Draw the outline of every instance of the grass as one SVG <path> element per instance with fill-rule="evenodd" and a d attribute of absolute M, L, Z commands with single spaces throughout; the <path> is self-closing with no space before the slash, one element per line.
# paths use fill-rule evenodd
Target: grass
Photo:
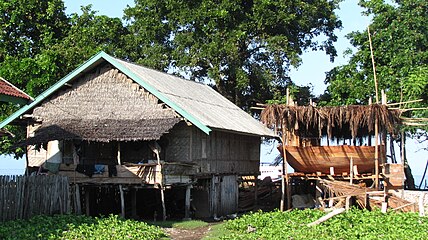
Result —
<path fill-rule="evenodd" d="M 167 221 L 147 222 L 150 225 L 157 226 L 163 228 L 169 228 L 188 229 L 193 229 L 208 226 L 208 223 L 200 220 L 177 221 L 173 221 L 169 220 Z"/>
<path fill-rule="evenodd" d="M 223 222 L 211 226 L 211 228 L 207 235 L 202 239 L 205 240 L 216 240 L 228 235 L 231 233 L 230 230 L 227 229 L 224 222 Z"/>
<path fill-rule="evenodd" d="M 208 226 L 208 223 L 203 221 L 197 220 L 191 220 L 187 221 L 184 221 L 175 223 L 171 226 L 173 226 L 173 228 L 184 229 L 193 229 Z"/>

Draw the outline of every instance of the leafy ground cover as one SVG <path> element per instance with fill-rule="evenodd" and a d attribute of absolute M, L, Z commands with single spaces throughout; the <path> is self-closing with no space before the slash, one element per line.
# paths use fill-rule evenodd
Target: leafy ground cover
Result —
<path fill-rule="evenodd" d="M 316 220 L 326 214 L 318 210 L 295 210 L 287 212 L 281 212 L 277 211 L 264 213 L 258 212 L 245 215 L 237 219 L 226 221 L 224 228 L 229 231 L 218 238 L 223 239 L 428 239 L 428 217 L 419 217 L 417 213 L 403 213 L 389 212 L 384 214 L 379 211 L 371 211 L 352 209 L 352 210 L 334 217 L 323 223 L 312 227 L 306 227 L 307 224 Z"/>
<path fill-rule="evenodd" d="M 85 216 L 67 215 L 58 215 L 53 217 L 45 216 L 37 216 L 27 220 L 19 220 L 0 223 L 0 239 L 10 240 L 11 239 L 159 239 L 166 236 L 163 230 L 158 227 L 149 225 L 143 222 L 123 219 L 115 215 L 111 215 L 107 217 L 99 218 L 94 218 Z"/>

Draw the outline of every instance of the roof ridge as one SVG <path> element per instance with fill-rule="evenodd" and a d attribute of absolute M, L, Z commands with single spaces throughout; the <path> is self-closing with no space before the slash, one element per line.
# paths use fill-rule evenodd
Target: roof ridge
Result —
<path fill-rule="evenodd" d="M 171 77 L 177 78 L 181 80 L 187 81 L 193 83 L 202 85 L 206 85 L 205 83 L 188 79 L 187 79 L 183 77 L 179 76 L 166 72 L 149 67 L 141 65 L 137 63 L 129 61 L 124 59 L 118 59 L 120 58 L 111 57 L 118 61 L 120 61 L 124 62 L 128 64 L 134 65 L 138 67 L 144 68 L 150 70 L 155 71 L 159 73 L 167 75 Z"/>

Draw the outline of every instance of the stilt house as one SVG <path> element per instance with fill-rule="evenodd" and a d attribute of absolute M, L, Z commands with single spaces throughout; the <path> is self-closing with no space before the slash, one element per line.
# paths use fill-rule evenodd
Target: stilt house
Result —
<path fill-rule="evenodd" d="M 195 217 L 216 217 L 236 212 L 238 199 L 238 177 L 246 175 L 259 175 L 261 137 L 274 136 L 274 133 L 207 85 L 187 80 L 114 58 L 104 52 L 100 52 L 47 90 L 30 103 L 1 123 L 0 128 L 10 123 L 27 125 L 28 139 L 21 144 L 27 146 L 28 167 L 35 171 L 68 176 L 74 190 L 72 203 L 76 212 L 85 212 L 92 215 L 99 214 L 118 213 L 131 217 L 146 217 L 158 219 L 169 217 L 189 217 L 192 211 Z"/>

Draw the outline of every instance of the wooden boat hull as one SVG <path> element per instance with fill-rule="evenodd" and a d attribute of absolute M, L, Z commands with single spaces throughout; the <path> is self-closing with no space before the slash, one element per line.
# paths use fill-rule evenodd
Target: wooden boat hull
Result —
<path fill-rule="evenodd" d="M 305 147 L 289 146 L 285 147 L 288 164 L 293 167 L 296 172 L 311 173 L 320 172 L 324 174 L 330 174 L 330 167 L 334 167 L 334 171 L 336 175 L 339 175 L 350 172 L 350 159 L 353 158 L 353 165 L 357 165 L 358 173 L 373 173 L 375 168 L 375 146 L 353 146 L 343 145 L 341 146 L 309 146 Z M 282 145 L 277 148 L 283 156 Z M 381 152 L 382 147 L 379 147 L 379 157 L 382 156 Z"/>

